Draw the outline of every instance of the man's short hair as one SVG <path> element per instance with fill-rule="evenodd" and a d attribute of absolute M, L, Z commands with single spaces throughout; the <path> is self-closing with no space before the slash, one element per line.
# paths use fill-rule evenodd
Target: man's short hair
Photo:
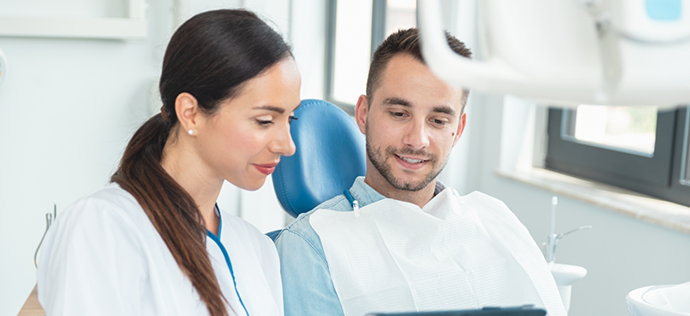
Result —
<path fill-rule="evenodd" d="M 407 54 L 426 65 L 421 53 L 420 42 L 417 27 L 407 29 L 397 31 L 386 38 L 378 47 L 374 53 L 370 66 L 368 76 L 366 87 L 366 94 L 370 103 L 373 98 L 374 92 L 379 87 L 382 74 L 390 60 L 395 56 L 399 54 Z M 458 54 L 471 59 L 472 52 L 463 43 L 446 31 L 446 35 L 447 41 L 452 50 Z M 463 88 L 463 93 L 461 101 L 463 110 L 469 96 L 469 90 Z"/>

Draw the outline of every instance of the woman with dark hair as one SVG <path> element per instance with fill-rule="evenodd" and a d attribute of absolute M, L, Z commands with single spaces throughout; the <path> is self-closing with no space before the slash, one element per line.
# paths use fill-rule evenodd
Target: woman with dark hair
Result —
<path fill-rule="evenodd" d="M 283 309 L 278 256 L 272 242 L 249 223 L 220 211 L 215 203 L 224 179 L 245 190 L 255 190 L 261 187 L 282 156 L 292 155 L 296 149 L 289 133 L 289 123 L 299 102 L 300 77 L 289 47 L 279 35 L 253 13 L 241 10 L 219 10 L 199 14 L 182 25 L 174 34 L 165 53 L 160 88 L 163 105 L 160 112 L 141 126 L 131 139 L 111 183 L 72 204 L 60 216 L 46 237 L 38 272 L 39 301 L 49 315 L 283 315 Z"/>

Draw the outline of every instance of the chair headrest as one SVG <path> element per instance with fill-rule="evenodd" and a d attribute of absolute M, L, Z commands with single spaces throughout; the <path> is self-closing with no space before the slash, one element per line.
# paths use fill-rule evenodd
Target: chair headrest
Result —
<path fill-rule="evenodd" d="M 291 134 L 296 146 L 296 151 L 294 155 L 289 157 L 282 157 L 272 177 L 275 191 L 282 206 L 291 216 L 296 217 L 300 214 L 309 211 L 321 203 L 340 194 L 345 190 L 350 188 L 356 177 L 366 175 L 365 139 L 354 120 L 342 110 L 336 106 L 328 102 L 320 100 L 303 100 L 299 108 L 295 112 L 295 116 L 299 119 L 292 122 L 291 129 Z"/>

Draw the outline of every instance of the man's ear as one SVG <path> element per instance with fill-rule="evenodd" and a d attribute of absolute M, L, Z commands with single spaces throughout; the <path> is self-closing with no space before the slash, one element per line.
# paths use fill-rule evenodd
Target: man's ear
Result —
<path fill-rule="evenodd" d="M 178 120 L 180 124 L 180 128 L 186 133 L 190 135 L 194 135 L 194 133 L 198 132 L 198 121 L 199 107 L 197 99 L 192 95 L 186 92 L 183 92 L 178 95 L 175 102 L 175 109 Z"/>
<path fill-rule="evenodd" d="M 367 97 L 364 95 L 360 95 L 357 102 L 355 112 L 355 118 L 360 130 L 364 134 L 366 134 L 366 122 L 368 111 L 368 106 L 369 108 Z"/>
<path fill-rule="evenodd" d="M 467 113 L 463 112 L 460 118 L 457 130 L 454 137 L 453 144 L 452 146 L 454 147 L 457 143 L 459 141 L 460 137 L 462 134 L 466 125 L 466 114 Z"/>

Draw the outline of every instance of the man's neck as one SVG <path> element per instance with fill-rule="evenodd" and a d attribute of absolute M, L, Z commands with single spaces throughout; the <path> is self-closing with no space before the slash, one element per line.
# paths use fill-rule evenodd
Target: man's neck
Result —
<path fill-rule="evenodd" d="M 390 184 L 384 177 L 379 174 L 374 175 L 374 174 L 367 172 L 364 179 L 364 182 L 379 193 L 387 198 L 398 200 L 414 204 L 421 208 L 423 208 L 434 196 L 436 185 L 436 179 L 430 182 L 427 186 L 422 189 L 417 191 L 413 191 L 397 189 Z"/>

